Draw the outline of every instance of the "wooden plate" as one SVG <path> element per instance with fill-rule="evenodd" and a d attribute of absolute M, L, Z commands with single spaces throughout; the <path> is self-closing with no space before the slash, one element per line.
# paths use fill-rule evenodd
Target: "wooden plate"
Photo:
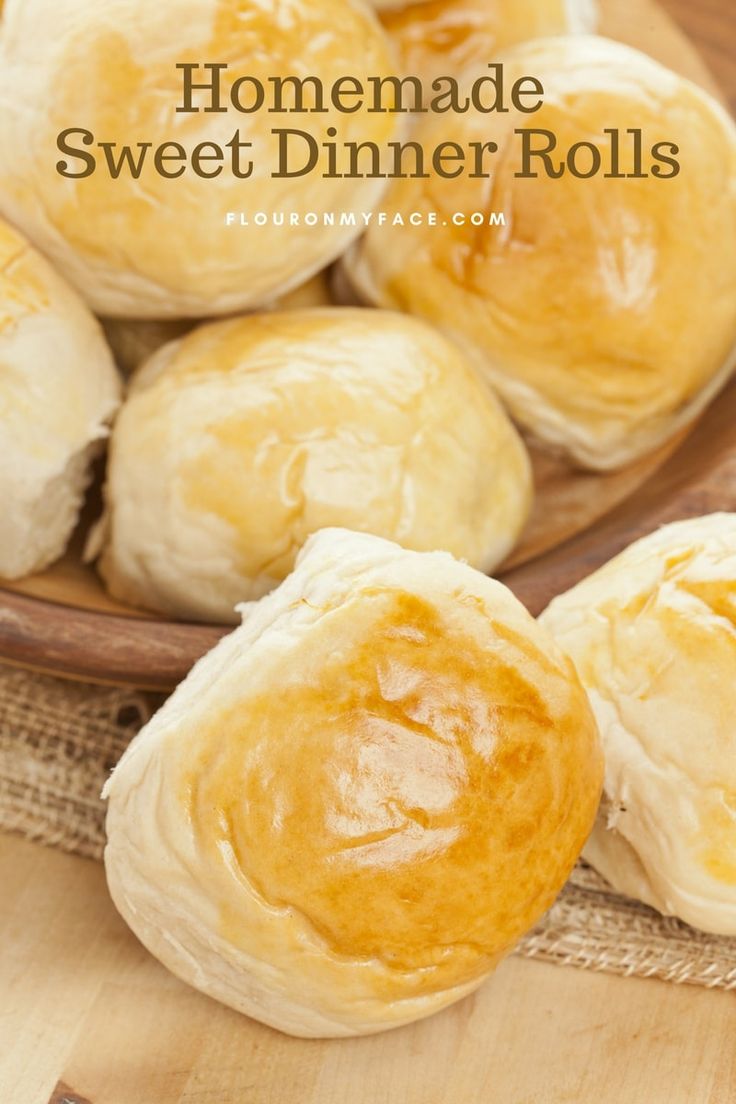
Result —
<path fill-rule="evenodd" d="M 524 539 L 500 576 L 536 614 L 549 600 L 626 545 L 663 522 L 718 509 L 736 509 L 736 446 L 732 426 L 736 424 L 736 384 L 725 390 L 691 433 L 623 471 L 605 475 L 578 472 L 540 452 L 533 452 L 537 489 L 536 507 Z M 0 659 L 67 677 L 169 690 L 227 629 L 163 620 L 119 604 L 106 595 L 94 571 L 81 563 L 81 531 L 64 559 L 47 572 L 0 589 Z M 718 94 L 713 80 L 688 39 L 653 0 L 602 0 L 602 33 L 637 47 Z"/>

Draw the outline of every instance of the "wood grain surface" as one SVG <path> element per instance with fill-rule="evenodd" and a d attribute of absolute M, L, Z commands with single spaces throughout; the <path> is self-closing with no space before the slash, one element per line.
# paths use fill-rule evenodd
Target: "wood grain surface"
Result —
<path fill-rule="evenodd" d="M 696 45 L 707 64 L 732 112 L 736 113 L 736 33 L 734 29 L 736 22 L 736 6 L 733 0 L 667 0 L 661 5 Z"/>
<path fill-rule="evenodd" d="M 333 1042 L 293 1040 L 255 1023 L 184 986 L 147 954 L 118 917 L 107 895 L 102 866 L 0 835 L 0 1101 L 4 1104 L 361 1104 L 733 1104 L 736 1099 L 736 1002 L 732 994 L 556 967 L 521 958 L 508 960 L 475 996 L 425 1022 L 372 1038 Z"/>
<path fill-rule="evenodd" d="M 621 472 L 605 475 L 578 472 L 537 450 L 532 450 L 538 496 L 533 516 L 522 543 L 500 575 L 535 614 L 555 595 L 637 536 L 652 529 L 663 517 L 683 517 L 695 511 L 733 508 L 727 454 L 733 439 L 731 425 L 736 419 L 736 390 L 731 389 L 706 416 L 701 433 L 678 448 L 678 440 Z M 64 676 L 166 690 L 175 685 L 224 630 L 167 621 L 122 605 L 106 595 L 93 569 L 82 563 L 79 537 L 66 557 L 49 571 L 0 591 L 0 658 Z M 692 45 L 651 0 L 602 0 L 602 33 L 642 48 L 664 63 L 717 92 L 716 86 Z M 722 79 L 725 98 L 736 103 L 736 13 L 731 0 L 699 0 L 698 5 L 672 0 L 672 8 L 695 40 L 708 49 L 708 59 Z"/>

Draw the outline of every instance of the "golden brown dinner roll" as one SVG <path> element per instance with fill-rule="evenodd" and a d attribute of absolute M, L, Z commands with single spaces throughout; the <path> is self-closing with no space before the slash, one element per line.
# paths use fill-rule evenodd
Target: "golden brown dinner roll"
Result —
<path fill-rule="evenodd" d="M 723 384 L 734 365 L 736 323 L 736 127 L 719 104 L 700 89 L 632 49 L 603 39 L 582 36 L 545 39 L 521 46 L 503 56 L 506 87 L 523 74 L 534 74 L 544 86 L 544 104 L 535 114 L 485 114 L 425 115 L 415 137 L 430 147 L 450 138 L 466 149 L 472 141 L 497 143 L 498 152 L 483 159 L 492 178 L 472 178 L 472 165 L 456 179 L 395 180 L 383 205 L 389 209 L 438 216 L 438 226 L 374 225 L 347 256 L 347 276 L 367 301 L 428 317 L 474 349 L 515 418 L 537 438 L 591 468 L 615 468 L 648 453 L 689 423 Z M 551 169 L 564 175 L 550 179 L 541 157 L 524 157 L 524 148 L 545 149 L 554 141 Z M 671 166 L 649 155 L 652 149 L 680 164 L 679 176 Z M 599 172 L 585 179 L 571 175 L 568 158 L 576 172 L 587 174 L 600 158 Z M 626 128 L 642 131 L 640 143 Z M 517 176 L 529 169 L 536 178 Z"/>
<path fill-rule="evenodd" d="M 322 144 L 332 126 L 336 129 L 337 171 L 345 167 L 342 144 L 349 141 L 385 143 L 396 136 L 397 116 L 389 113 L 338 113 L 329 95 L 333 82 L 348 75 L 361 80 L 390 73 L 394 65 L 388 41 L 372 11 L 359 0 L 171 0 L 156 5 L 144 0 L 116 0 L 114 5 L 83 0 L 6 0 L 0 25 L 0 209 L 49 255 L 101 315 L 137 318 L 201 317 L 259 306 L 301 282 L 335 258 L 360 231 L 360 223 L 325 226 L 318 220 L 326 212 L 362 212 L 374 206 L 386 184 L 382 179 L 323 178 L 329 156 Z M 278 94 L 274 82 L 289 77 L 318 77 L 324 85 L 324 111 L 307 110 L 318 104 L 313 85 L 305 86 L 302 112 L 276 111 L 297 105 L 293 85 L 283 84 Z M 308 162 L 311 146 L 302 136 L 273 134 L 274 130 L 304 131 L 319 147 L 315 164 L 307 175 L 273 178 L 274 171 L 298 172 Z M 185 82 L 211 85 L 213 90 L 185 93 Z M 309 213 L 317 215 L 318 225 L 305 225 Z M 283 216 L 285 225 L 272 225 L 271 216 Z"/>
<path fill-rule="evenodd" d="M 716 514 L 669 525 L 635 544 L 583 582 L 553 602 L 540 620 L 574 660 L 600 726 L 606 761 L 605 792 L 597 825 L 584 854 L 616 889 L 704 930 L 736 936 L 736 730 L 734 726 L 734 688 L 736 684 L 736 514 Z"/>
<path fill-rule="evenodd" d="M 112 900 L 146 947 L 180 978 L 242 1012 L 295 1036 L 334 1036 L 373 1033 L 430 1015 L 472 991 L 555 899 L 590 829 L 599 798 L 602 767 L 595 722 L 572 665 L 505 587 L 442 553 L 413 553 L 373 536 L 328 529 L 309 540 L 294 572 L 274 593 L 243 609 L 243 624 L 206 656 L 131 745 L 105 789 L 109 801 L 105 863 Z"/>
<path fill-rule="evenodd" d="M 495 60 L 499 52 L 521 42 L 541 36 L 568 33 L 592 33 L 597 26 L 597 0 L 425 0 L 421 3 L 382 11 L 381 20 L 397 48 L 403 72 L 429 80 L 472 67 L 483 67 Z"/>
<path fill-rule="evenodd" d="M 94 454 L 119 400 L 119 380 L 99 326 L 79 297 L 22 237 L 0 220 L 0 576 L 15 579 L 42 569 L 62 554 L 77 521 Z"/>
<path fill-rule="evenodd" d="M 109 514 L 101 570 L 111 592 L 121 600 L 184 617 L 233 621 L 236 602 L 263 595 L 290 572 L 297 552 L 311 532 L 335 524 L 388 536 L 419 550 L 444 548 L 488 571 L 513 547 L 529 511 L 532 490 L 527 452 L 500 406 L 456 347 L 421 322 L 392 313 L 355 309 L 327 308 L 251 316 L 203 326 L 178 343 L 167 345 L 138 373 L 113 433 L 106 496 Z"/>

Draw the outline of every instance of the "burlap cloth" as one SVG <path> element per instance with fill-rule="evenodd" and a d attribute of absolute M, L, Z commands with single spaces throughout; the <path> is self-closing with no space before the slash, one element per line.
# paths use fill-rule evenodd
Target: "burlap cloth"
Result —
<path fill-rule="evenodd" d="M 158 705 L 156 698 L 138 692 L 76 684 L 0 666 L 0 829 L 99 861 L 104 845 L 104 806 L 99 796 L 104 780 L 136 731 Z M 581 862 L 554 907 L 518 948 L 518 954 L 551 962 L 617 974 L 643 976 L 715 988 L 736 989 L 736 940 L 708 936 L 614 893 L 594 871 Z"/>

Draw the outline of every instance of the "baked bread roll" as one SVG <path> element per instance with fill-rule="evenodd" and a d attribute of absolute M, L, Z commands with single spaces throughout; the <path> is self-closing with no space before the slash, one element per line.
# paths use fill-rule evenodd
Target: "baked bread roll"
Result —
<path fill-rule="evenodd" d="M 106 871 L 114 903 L 146 947 L 179 977 L 235 1009 L 294 1036 L 347 1036 L 381 1031 L 430 1015 L 474 990 L 553 901 L 589 832 L 599 798 L 602 764 L 594 720 L 571 664 L 505 587 L 442 553 L 415 554 L 377 537 L 328 529 L 309 540 L 292 575 L 272 594 L 243 609 L 243 624 L 206 656 L 132 744 L 108 782 Z"/>
<path fill-rule="evenodd" d="M 432 148 L 441 140 L 496 142 L 500 150 L 487 163 L 493 179 L 473 179 L 468 171 L 455 179 L 395 180 L 383 205 L 402 214 L 440 212 L 437 227 L 374 226 L 348 254 L 344 271 L 364 300 L 427 317 L 475 350 L 487 374 L 516 419 L 537 439 L 594 470 L 620 467 L 655 449 L 690 423 L 725 382 L 734 365 L 736 321 L 736 126 L 719 104 L 699 88 L 636 51 L 608 40 L 582 36 L 545 39 L 517 47 L 502 57 L 507 87 L 524 73 L 537 76 L 545 89 L 544 105 L 534 115 L 476 113 L 422 116 L 415 139 Z M 588 171 L 598 150 L 601 170 L 592 178 L 548 177 L 539 158 L 530 163 L 537 178 L 521 178 L 524 140 L 514 130 L 547 130 L 556 141 L 555 172 L 577 142 L 590 141 L 594 149 L 580 149 L 577 172 Z M 664 164 L 648 161 L 650 147 L 678 143 L 680 174 L 664 180 L 650 173 Z M 615 179 L 609 174 L 636 172 L 638 159 L 646 177 Z M 640 153 L 627 127 L 643 132 Z M 456 212 L 466 216 L 465 226 L 452 225 Z M 492 215 L 503 214 L 506 225 L 491 225 Z M 548 144 L 536 134 L 531 142 L 536 150 Z M 483 225 L 470 225 L 472 213 L 479 213 Z"/>
<path fill-rule="evenodd" d="M 455 74 L 470 68 L 483 68 L 495 60 L 499 52 L 521 42 L 542 36 L 570 33 L 593 33 L 597 24 L 597 0 L 424 0 L 418 4 L 382 10 L 381 20 L 397 49 L 402 71 L 408 75 L 422 76 L 428 82 L 440 76 Z"/>
<path fill-rule="evenodd" d="M 513 547 L 530 509 L 531 479 L 527 453 L 506 415 L 458 349 L 421 322 L 395 314 L 354 309 L 328 308 L 245 317 L 204 326 L 180 342 L 168 345 L 139 372 L 113 432 L 106 496 L 109 514 L 101 571 L 111 593 L 121 600 L 187 618 L 233 622 L 237 602 L 261 596 L 287 575 L 304 540 L 318 529 L 337 524 L 390 537 L 419 550 L 444 548 L 488 571 Z"/>
<path fill-rule="evenodd" d="M 204 317 L 260 306 L 300 283 L 338 256 L 359 233 L 362 223 L 309 226 L 303 220 L 310 213 L 369 211 L 384 191 L 385 180 L 323 178 L 329 155 L 323 144 L 331 127 L 336 128 L 337 172 L 345 168 L 344 142 L 374 141 L 380 146 L 398 136 L 396 114 L 337 111 L 329 95 L 333 83 L 347 74 L 360 80 L 392 73 L 394 64 L 387 39 L 369 7 L 358 0 L 177 0 L 152 6 L 147 0 L 116 0 L 114 6 L 82 0 L 5 0 L 0 25 L 0 209 L 47 254 L 101 315 L 129 318 Z M 325 112 L 271 113 L 276 97 L 274 79 L 317 76 L 323 83 Z M 282 137 L 271 133 L 276 129 L 305 131 L 319 145 L 316 162 L 308 175 L 274 178 Z M 227 70 L 192 72 L 191 84 L 219 83 L 220 93 L 192 91 L 192 113 L 176 112 L 186 105 L 184 64 L 227 64 Z M 307 140 L 290 135 L 282 168 L 296 172 L 308 161 Z M 61 178 L 55 165 L 77 175 L 88 170 L 84 157 L 95 158 L 92 175 Z M 293 87 L 284 85 L 282 103 L 295 106 Z M 314 104 L 313 86 L 305 86 L 304 108 Z M 58 137 L 72 129 L 65 143 L 74 153 L 60 150 Z M 285 226 L 272 225 L 271 214 L 285 216 Z M 257 81 L 265 97 L 262 109 L 252 110 L 260 96 Z M 259 213 L 268 216 L 264 226 L 254 224 Z M 231 93 L 245 110 L 234 109 Z M 230 145 L 238 135 L 243 148 Z"/>
<path fill-rule="evenodd" d="M 586 858 L 618 890 L 701 929 L 725 935 L 736 935 L 736 738 L 733 703 L 736 669 L 736 514 L 717 514 L 672 524 L 634 544 L 593 575 L 551 604 L 540 620 L 573 659 L 590 698 L 600 729 L 606 761 L 605 790 L 598 822 L 585 851 Z"/>
<path fill-rule="evenodd" d="M 78 296 L 18 233 L 0 220 L 0 302 L 2 306 L 0 342 L 0 577 L 13 580 L 44 568 L 62 554 L 77 521 L 93 457 L 119 401 L 119 381 L 100 327 Z"/>

